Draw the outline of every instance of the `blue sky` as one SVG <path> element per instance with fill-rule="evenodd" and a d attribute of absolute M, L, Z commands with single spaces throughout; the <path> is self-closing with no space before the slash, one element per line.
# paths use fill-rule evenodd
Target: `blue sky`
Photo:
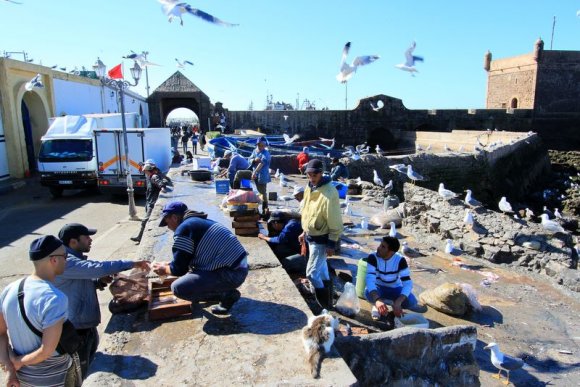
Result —
<path fill-rule="evenodd" d="M 375 63 L 362 67 L 348 83 L 348 108 L 353 109 L 360 98 L 383 94 L 402 99 L 405 106 L 412 109 L 485 108 L 487 74 L 483 69 L 483 57 L 488 48 L 496 59 L 532 52 L 535 39 L 541 36 L 549 50 L 553 16 L 556 20 L 553 50 L 580 50 L 580 0 L 485 1 L 445 0 L 388 1 L 298 0 L 283 2 L 268 0 L 207 0 L 189 1 L 192 6 L 240 26 L 231 28 L 215 26 L 190 15 L 184 15 L 184 26 L 168 22 L 156 0 L 105 0 L 97 1 L 75 0 L 19 0 L 22 6 L 0 0 L 0 51 L 25 51 L 39 64 L 91 68 L 98 55 L 109 68 L 119 63 L 130 50 L 150 52 L 149 60 L 162 66 L 149 68 L 149 81 L 152 91 L 177 70 L 174 58 L 187 59 L 195 63 L 181 71 L 208 95 L 213 103 L 220 100 L 229 110 L 246 110 L 252 101 L 255 110 L 264 109 L 267 94 L 272 94 L 273 100 L 296 104 L 296 99 L 313 101 L 318 108 L 345 109 L 345 86 L 336 81 L 342 48 L 348 40 L 352 43 L 349 60 L 359 55 L 376 54 L 382 57 Z M 419 72 L 415 78 L 393 66 L 404 60 L 403 53 L 414 39 L 417 43 L 415 54 L 424 56 L 425 62 L 418 65 Z M 144 78 L 134 90 L 145 96 Z M 130 78 L 131 61 L 125 60 L 125 75 Z"/>

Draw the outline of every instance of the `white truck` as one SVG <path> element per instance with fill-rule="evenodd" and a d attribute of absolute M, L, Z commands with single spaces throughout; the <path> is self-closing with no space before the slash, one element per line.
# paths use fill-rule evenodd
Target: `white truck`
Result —
<path fill-rule="evenodd" d="M 129 166 L 135 192 L 140 193 L 146 192 L 145 177 L 141 170 L 141 166 L 148 159 L 153 159 L 160 170 L 166 173 L 170 166 L 172 158 L 171 149 L 171 137 L 169 128 L 127 128 L 127 137 L 129 156 Z M 127 191 L 124 138 L 122 129 L 98 129 L 94 131 L 98 170 L 97 174 L 99 188 L 102 193 L 120 194 Z"/>
<path fill-rule="evenodd" d="M 64 189 L 95 188 L 100 187 L 99 180 L 100 174 L 97 147 L 98 140 L 95 132 L 110 128 L 111 133 L 122 132 L 121 114 L 89 114 L 80 116 L 66 116 L 53 118 L 46 134 L 42 138 L 38 161 L 41 180 L 41 185 L 49 187 L 51 194 L 55 197 L 60 197 Z M 171 159 L 170 145 L 164 148 L 166 143 L 170 143 L 169 129 L 142 129 L 139 115 L 135 113 L 126 113 L 125 118 L 128 131 L 155 132 L 166 132 L 167 141 L 160 137 L 144 135 L 140 137 L 142 144 L 133 148 L 129 139 L 130 159 L 142 164 L 145 159 L 157 157 L 163 168 L 168 167 Z M 120 147 L 113 142 L 102 142 L 101 152 L 117 152 L 119 159 L 124 153 L 124 145 Z M 111 192 L 119 183 L 109 178 L 108 174 L 114 168 L 110 165 L 108 170 L 103 170 L 103 175 L 110 184 L 103 190 Z M 135 175 L 134 181 L 144 180 L 144 176 L 136 170 L 132 171 Z M 138 154 L 133 158 L 132 150 Z M 117 143 L 125 144 L 119 139 Z"/>

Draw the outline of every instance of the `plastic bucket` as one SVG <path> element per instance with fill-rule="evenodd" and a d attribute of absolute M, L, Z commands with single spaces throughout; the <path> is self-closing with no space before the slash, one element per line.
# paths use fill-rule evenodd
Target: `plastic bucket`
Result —
<path fill-rule="evenodd" d="M 366 278 L 367 268 L 367 264 L 366 257 L 358 261 L 357 269 L 356 284 L 356 293 L 359 298 L 365 299 Z"/>
<path fill-rule="evenodd" d="M 336 181 L 332 181 L 333 186 L 336 188 L 339 194 L 339 198 L 343 200 L 346 196 L 348 189 L 347 185 L 344 184 Z"/>
<path fill-rule="evenodd" d="M 251 189 L 251 181 L 247 179 L 242 179 L 240 183 L 240 188 L 243 189 Z"/>

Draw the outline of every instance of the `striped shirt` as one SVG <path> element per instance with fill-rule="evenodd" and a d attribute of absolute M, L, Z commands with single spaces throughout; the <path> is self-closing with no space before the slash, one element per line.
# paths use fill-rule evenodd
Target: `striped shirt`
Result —
<path fill-rule="evenodd" d="M 174 232 L 173 255 L 173 260 L 170 264 L 172 274 L 179 276 L 184 275 L 191 269 L 206 271 L 211 271 L 223 268 L 236 268 L 247 254 L 240 242 L 232 232 L 224 226 L 214 221 L 186 215 L 183 221 Z"/>
<path fill-rule="evenodd" d="M 377 290 L 377 287 L 382 287 L 397 288 L 402 287 L 401 293 L 407 297 L 411 294 L 413 283 L 410 276 L 410 270 L 405 258 L 400 253 L 396 253 L 389 259 L 380 258 L 376 253 L 371 253 L 367 259 L 366 287 L 369 292 Z"/>

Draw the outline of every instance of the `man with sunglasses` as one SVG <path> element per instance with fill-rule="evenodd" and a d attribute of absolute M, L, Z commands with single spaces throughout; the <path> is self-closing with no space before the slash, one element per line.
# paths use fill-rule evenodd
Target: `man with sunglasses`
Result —
<path fill-rule="evenodd" d="M 327 255 L 334 255 L 334 250 L 343 228 L 338 192 L 332 184 L 329 177 L 323 176 L 324 164 L 319 159 L 313 159 L 308 162 L 305 171 L 310 182 L 305 190 L 302 206 L 301 221 L 303 232 L 299 237 L 301 244 L 305 239 L 309 248 L 309 256 L 306 271 L 306 275 L 314 287 L 317 300 L 321 306 L 328 309 L 333 307 L 333 291 L 327 263 Z"/>

